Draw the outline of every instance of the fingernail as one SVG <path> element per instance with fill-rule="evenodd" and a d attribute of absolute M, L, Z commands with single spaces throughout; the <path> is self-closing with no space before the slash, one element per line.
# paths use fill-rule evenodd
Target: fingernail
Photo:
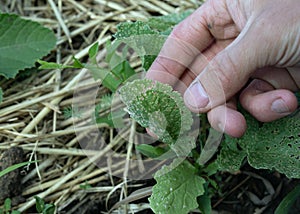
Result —
<path fill-rule="evenodd" d="M 208 96 L 203 87 L 199 81 L 194 81 L 189 87 L 185 95 L 185 97 L 187 104 L 194 108 L 202 108 L 206 107 L 209 102 L 209 100 Z"/>
<path fill-rule="evenodd" d="M 278 99 L 273 102 L 271 107 L 272 111 L 273 111 L 280 114 L 289 113 L 290 113 L 290 109 L 288 107 L 282 99 Z"/>

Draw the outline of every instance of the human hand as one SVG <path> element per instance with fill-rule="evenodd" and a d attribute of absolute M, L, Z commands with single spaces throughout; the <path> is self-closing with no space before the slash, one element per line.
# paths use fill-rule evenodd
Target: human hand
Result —
<path fill-rule="evenodd" d="M 258 119 L 265 122 L 271 121 L 287 115 L 297 108 L 297 100 L 291 91 L 299 91 L 300 73 L 300 45 L 300 3 L 296 0 L 239 0 L 209 0 L 190 16 L 175 27 L 165 43 L 159 55 L 149 70 L 146 77 L 155 80 L 170 84 L 183 93 L 185 91 L 184 98 L 187 105 L 193 112 L 208 112 L 208 119 L 213 127 L 235 137 L 239 137 L 244 133 L 246 126 L 244 118 L 236 109 L 237 94 L 246 84 L 250 78 L 257 78 L 239 95 L 242 106 Z M 189 87 L 186 92 L 180 81 Z M 290 73 L 285 69 L 289 67 Z"/>

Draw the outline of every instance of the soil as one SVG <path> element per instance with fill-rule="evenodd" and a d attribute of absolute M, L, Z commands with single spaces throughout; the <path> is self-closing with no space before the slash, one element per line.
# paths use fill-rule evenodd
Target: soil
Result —
<path fill-rule="evenodd" d="M 8 173 L 1 177 L 0 178 L 0 189 L 1 187 L 0 196 L 0 204 L 2 204 L 6 198 L 11 198 L 13 203 L 11 204 L 16 205 L 24 200 L 21 195 L 23 188 L 21 181 L 22 177 L 21 172 L 22 168 L 18 168 L 18 169 L 12 171 Z M 1 154 L 0 159 L 0 171 L 1 171 L 15 164 L 16 164 L 20 163 L 24 161 L 24 152 L 22 148 L 18 147 L 12 147 Z"/>

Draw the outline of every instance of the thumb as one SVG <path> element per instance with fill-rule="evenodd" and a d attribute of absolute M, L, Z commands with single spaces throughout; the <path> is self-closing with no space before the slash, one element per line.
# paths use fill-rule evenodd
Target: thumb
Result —
<path fill-rule="evenodd" d="M 265 42 L 259 42 L 255 32 L 247 31 L 245 30 L 228 46 L 216 55 L 209 63 L 206 67 L 189 86 L 184 95 L 186 105 L 194 112 L 205 112 L 219 105 L 223 104 L 240 90 L 247 82 L 251 74 L 259 67 L 264 66 L 267 60 L 265 52 L 265 48 L 262 47 Z"/>

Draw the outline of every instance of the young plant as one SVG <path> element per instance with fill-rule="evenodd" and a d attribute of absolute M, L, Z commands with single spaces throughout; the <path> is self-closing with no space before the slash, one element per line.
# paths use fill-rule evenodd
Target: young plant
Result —
<path fill-rule="evenodd" d="M 137 80 L 126 84 L 119 90 L 121 98 L 126 105 L 128 112 L 134 120 L 144 127 L 149 129 L 158 137 L 161 142 L 166 143 L 176 157 L 171 165 L 165 166 L 154 175 L 157 183 L 153 188 L 153 193 L 149 199 L 152 210 L 156 213 L 186 213 L 198 207 L 204 213 L 209 213 L 211 209 L 207 185 L 215 183 L 209 177 L 219 171 L 237 171 L 246 158 L 251 166 L 258 169 L 275 169 L 290 178 L 300 178 L 300 125 L 299 114 L 266 124 L 261 124 L 245 112 L 249 128 L 243 138 L 235 139 L 225 135 L 218 157 L 207 165 L 203 164 L 207 162 L 218 149 L 217 147 L 211 151 L 202 149 L 198 155 L 190 155 L 195 153 L 195 139 L 190 137 L 188 132 L 192 123 L 192 117 L 185 108 L 182 98 L 168 86 L 148 80 Z M 147 50 L 148 46 L 147 39 L 153 35 L 166 35 L 174 25 L 163 22 L 169 18 L 151 19 L 145 22 L 141 22 L 120 24 L 115 38 L 131 44 L 131 47 Z M 167 151 L 147 145 L 140 145 L 136 147 L 144 154 L 152 158 L 161 158 Z M 155 60 L 155 55 L 150 59 L 142 56 L 144 68 L 147 69 L 152 62 L 147 60 Z M 211 129 L 212 137 L 220 135 Z M 159 42 L 154 40 L 154 44 L 163 45 Z M 137 35 L 140 41 L 136 41 Z M 131 38 L 135 38 L 133 43 Z"/>
<path fill-rule="evenodd" d="M 20 214 L 20 212 L 16 210 L 12 210 L 11 203 L 12 203 L 10 198 L 8 198 L 4 201 L 4 205 L 3 208 L 0 208 L 0 214 Z"/>
<path fill-rule="evenodd" d="M 118 24 L 114 42 L 106 44 L 107 54 L 106 61 L 108 68 L 100 68 L 97 63 L 96 58 L 98 50 L 98 44 L 93 45 L 89 51 L 90 63 L 83 64 L 75 60 L 76 66 L 88 68 L 96 80 L 101 79 L 102 85 L 106 87 L 113 93 L 123 84 L 119 91 L 122 101 L 127 105 L 127 111 L 134 120 L 155 134 L 165 146 L 161 147 L 154 147 L 150 145 L 139 145 L 135 147 L 146 156 L 159 160 L 172 159 L 172 163 L 164 166 L 155 173 L 154 177 L 157 183 L 153 188 L 153 193 L 149 199 L 152 210 L 156 213 L 184 214 L 198 208 L 203 213 L 211 213 L 209 186 L 216 187 L 216 182 L 210 177 L 219 171 L 237 171 L 246 158 L 250 165 L 258 169 L 275 169 L 290 178 L 300 178 L 300 126 L 299 113 L 268 124 L 261 124 L 248 114 L 244 113 L 249 127 L 245 135 L 237 140 L 226 135 L 219 149 L 218 144 L 207 148 L 202 144 L 208 139 L 202 136 L 198 137 L 201 145 L 196 150 L 196 137 L 191 135 L 190 130 L 193 123 L 193 116 L 185 106 L 181 95 L 169 86 L 148 80 L 140 80 L 128 81 L 135 73 L 126 58 L 128 48 L 132 48 L 141 59 L 144 70 L 148 69 L 158 54 L 167 36 L 175 25 L 191 13 L 189 11 L 184 13 L 152 18 L 144 22 L 140 21 Z M 99 117 L 98 113 L 108 108 L 104 99 L 96 106 L 95 115 L 97 122 L 111 123 L 109 116 Z M 210 141 L 220 140 L 221 134 L 211 129 Z M 117 50 L 122 44 L 125 46 L 121 55 L 117 54 Z M 217 158 L 210 159 L 217 152 Z M 48 64 L 43 62 L 42 68 Z M 208 132 L 205 126 L 203 132 Z M 202 115 L 198 116 L 202 119 Z"/>
<path fill-rule="evenodd" d="M 192 116 L 186 108 L 180 95 L 169 86 L 149 80 L 137 80 L 128 83 L 120 89 L 120 94 L 123 101 L 127 106 L 127 110 L 131 117 L 141 125 L 150 129 L 153 133 L 157 135 L 160 141 L 168 144 L 177 156 L 171 165 L 164 167 L 156 173 L 154 177 L 158 183 L 153 188 L 153 192 L 151 198 L 149 199 L 151 207 L 155 213 L 186 213 L 204 204 L 197 205 L 197 197 L 207 194 L 204 189 L 204 185 L 208 182 L 207 178 L 216 172 L 216 169 L 222 171 L 235 171 L 239 169 L 243 160 L 247 157 L 249 164 L 258 169 L 262 168 L 271 170 L 275 169 L 280 172 L 291 178 L 300 178 L 300 153 L 299 149 L 300 135 L 300 122 L 299 117 L 288 117 L 274 122 L 261 125 L 252 117 L 246 114 L 247 120 L 249 128 L 243 138 L 237 139 L 226 136 L 217 159 L 210 166 L 202 166 L 197 164 L 195 159 L 192 163 L 181 157 L 186 157 L 191 153 L 195 146 L 195 140 L 189 136 L 188 132 L 192 123 Z"/>
<path fill-rule="evenodd" d="M 203 185 L 206 183 L 205 179 L 199 176 L 196 167 L 186 160 L 184 160 L 195 147 L 195 139 L 187 134 L 190 129 L 193 122 L 192 115 L 189 110 L 185 107 L 183 100 L 178 92 L 173 91 L 171 87 L 161 83 L 155 83 L 150 80 L 136 80 L 127 84 L 120 89 L 121 98 L 127 106 L 127 110 L 133 119 L 143 126 L 148 128 L 158 136 L 159 140 L 169 145 L 171 150 L 176 154 L 177 158 L 175 158 L 172 164 L 164 167 L 156 173 L 154 177 L 157 182 L 153 189 L 152 197 L 149 199 L 151 207 L 155 213 L 185 213 L 198 207 L 197 197 L 204 194 L 204 189 Z"/>
<path fill-rule="evenodd" d="M 36 202 L 36 209 L 38 213 L 45 214 L 54 214 L 56 209 L 55 205 L 53 204 L 49 204 L 45 203 L 45 201 L 41 198 L 37 196 L 35 196 Z"/>

